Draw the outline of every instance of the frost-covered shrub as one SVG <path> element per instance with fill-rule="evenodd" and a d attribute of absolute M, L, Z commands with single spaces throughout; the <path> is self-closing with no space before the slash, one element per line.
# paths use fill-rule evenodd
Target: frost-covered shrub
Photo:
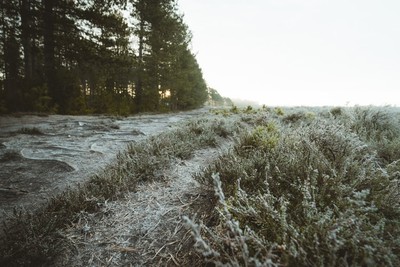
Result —
<path fill-rule="evenodd" d="M 215 193 L 220 205 L 217 210 L 220 216 L 220 223 L 217 229 L 211 229 L 205 226 L 201 223 L 197 224 L 187 217 L 183 218 L 187 228 L 191 229 L 195 242 L 195 249 L 202 254 L 206 260 L 213 263 L 217 266 L 277 266 L 272 260 L 275 256 L 270 248 L 266 246 L 264 240 L 262 239 L 248 227 L 243 228 L 237 220 L 236 221 L 229 209 L 229 205 L 225 199 L 224 193 L 221 186 L 221 182 L 218 175 L 213 175 L 212 180 L 214 184 Z"/>
<path fill-rule="evenodd" d="M 193 134 L 200 137 L 199 141 L 206 144 L 211 146 L 215 146 L 218 142 L 218 138 L 225 138 L 236 135 L 240 130 L 240 129 L 245 127 L 245 125 L 239 122 L 237 118 L 227 117 L 229 118 L 220 118 L 216 117 L 214 118 L 208 118 L 193 120 L 187 123 L 188 131 L 187 133 L 186 128 L 181 134 L 183 135 L 182 138 L 189 139 L 193 139 L 189 134 Z"/>
<path fill-rule="evenodd" d="M 201 118 L 184 123 L 178 127 L 141 141 L 129 144 L 126 151 L 119 153 L 115 162 L 104 169 L 77 188 L 72 188 L 53 198 L 46 206 L 32 214 L 28 212 L 19 212 L 14 214 L 4 226 L 4 233 L 0 234 L 0 266 L 54 266 L 52 260 L 66 251 L 63 251 L 70 241 L 59 235 L 59 230 L 77 218 L 81 212 L 94 213 L 98 212 L 101 207 L 101 203 L 123 197 L 125 192 L 135 190 L 138 182 L 153 181 L 164 178 L 165 169 L 169 168 L 178 159 L 185 159 L 190 158 L 195 150 L 217 145 L 220 140 L 234 135 L 241 125 L 232 120 L 225 120 L 212 117 L 210 118 Z M 19 153 L 6 153 L 0 160 L 5 161 L 20 157 Z"/>
<path fill-rule="evenodd" d="M 377 151 L 378 155 L 383 163 L 387 164 L 398 159 L 400 154 L 399 151 L 400 146 L 399 142 L 400 134 L 400 112 L 398 109 L 386 107 L 387 108 L 360 107 L 356 107 L 349 112 L 346 120 L 350 130 L 357 134 L 360 138 L 366 142 Z"/>
<path fill-rule="evenodd" d="M 330 111 L 331 114 L 336 118 L 342 115 L 343 111 L 343 108 L 339 107 L 334 107 L 336 108 L 332 108 Z"/>
<path fill-rule="evenodd" d="M 400 159 L 400 137 L 398 137 L 391 140 L 389 140 L 379 143 L 376 148 L 377 150 L 378 156 L 382 159 L 384 163 L 390 163 L 392 162 Z"/>
<path fill-rule="evenodd" d="M 310 122 L 315 118 L 315 114 L 311 112 L 299 111 L 295 112 L 293 112 L 284 116 L 282 120 L 285 123 L 291 124 L 300 122 L 302 123 L 306 123 Z"/>
<path fill-rule="evenodd" d="M 353 112 L 354 119 L 351 127 L 354 132 L 362 138 L 368 141 L 381 141 L 386 139 L 391 140 L 399 136 L 400 132 L 400 113 L 395 111 L 395 109 L 383 108 L 374 108 L 356 107 Z"/>
<path fill-rule="evenodd" d="M 272 122 L 262 126 L 258 126 L 252 131 L 243 135 L 241 139 L 241 147 L 245 150 L 249 148 L 255 148 L 265 150 L 270 150 L 274 148 L 277 144 L 279 139 L 279 132 L 276 125 Z"/>
<path fill-rule="evenodd" d="M 382 168 L 376 148 L 367 136 L 368 131 L 374 139 L 378 136 L 388 138 L 396 127 L 390 123 L 380 121 L 370 125 L 373 129 L 354 128 L 358 120 L 351 119 L 347 110 L 334 117 L 318 117 L 311 122 L 291 124 L 286 126 L 276 121 L 261 126 L 256 125 L 254 129 L 243 133 L 237 141 L 233 149 L 226 155 L 220 157 L 218 161 L 195 178 L 202 183 L 214 187 L 218 204 L 216 208 L 219 214 L 219 224 L 214 227 L 201 226 L 187 219 L 187 223 L 196 239 L 197 249 L 203 253 L 206 259 L 218 265 L 239 266 L 276 266 L 280 265 L 299 266 L 396 266 L 400 264 L 399 254 L 400 236 L 400 207 L 399 203 L 400 165 L 397 161 L 389 164 L 386 169 Z"/>

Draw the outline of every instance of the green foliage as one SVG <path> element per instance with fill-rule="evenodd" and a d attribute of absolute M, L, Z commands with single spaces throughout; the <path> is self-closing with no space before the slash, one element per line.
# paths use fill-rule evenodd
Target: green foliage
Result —
<path fill-rule="evenodd" d="M 274 110 L 276 114 L 276 115 L 281 116 L 283 116 L 285 114 L 283 109 L 279 107 L 275 108 Z"/>
<path fill-rule="evenodd" d="M 270 108 L 264 104 L 263 104 L 261 108 L 262 111 L 270 111 Z"/>
<path fill-rule="evenodd" d="M 202 75 L 202 73 L 195 57 L 188 49 L 182 50 L 180 55 L 177 59 L 173 68 L 174 72 L 171 76 L 170 85 L 172 89 L 171 92 L 171 108 L 174 110 L 179 109 L 184 110 L 196 108 L 202 106 L 208 97 L 207 87 Z"/>
<path fill-rule="evenodd" d="M 48 94 L 47 86 L 36 86 L 38 87 L 33 87 L 29 92 L 26 97 L 32 104 L 32 110 L 34 110 L 40 112 L 49 113 L 53 113 L 57 112 L 57 108 L 52 104 L 52 100 L 50 96 Z"/>
<path fill-rule="evenodd" d="M 138 182 L 163 179 L 164 170 L 180 159 L 189 159 L 195 150 L 209 146 L 218 146 L 221 140 L 233 140 L 233 147 L 195 177 L 203 186 L 204 191 L 199 195 L 215 206 L 212 211 L 197 217 L 207 221 L 206 225 L 185 217 L 184 221 L 193 234 L 196 248 L 204 257 L 203 267 L 208 262 L 220 266 L 400 266 L 399 250 L 400 244 L 400 195 L 399 120 L 400 112 L 396 108 L 364 108 L 341 108 L 341 112 L 323 109 L 282 109 L 283 115 L 277 115 L 275 110 L 265 109 L 249 114 L 245 110 L 218 112 L 217 116 L 203 117 L 188 122 L 178 128 L 141 142 L 129 145 L 127 151 L 119 154 L 115 163 L 77 189 L 72 189 L 53 199 L 49 205 L 35 215 L 23 212 L 15 214 L 15 222 L 6 226 L 6 234 L 0 247 L 2 265 L 39 265 L 51 262 L 50 256 L 60 254 L 67 241 L 65 237 L 57 236 L 57 230 L 74 221 L 82 212 L 91 213 L 97 211 L 102 202 L 122 197 L 124 192 L 134 190 Z M 15 153 L 5 157 L 18 157 Z"/>
<path fill-rule="evenodd" d="M 207 100 L 207 87 L 194 55 L 188 50 L 191 36 L 178 10 L 176 1 L 168 0 L 146 1 L 142 0 L 122 1 L 12 1 L 1 2 L 1 21 L 5 24 L 0 31 L 6 30 L 0 44 L 1 48 L 0 59 L 2 68 L 0 70 L 2 98 L 5 102 L 0 104 L 0 112 L 38 112 L 70 114 L 107 113 L 126 115 L 136 112 L 182 110 L 198 108 Z M 167 97 L 161 97 L 160 92 L 172 93 Z"/>
<path fill-rule="evenodd" d="M 215 115 L 221 115 L 225 117 L 229 117 L 227 116 L 231 115 L 230 111 L 226 109 L 211 109 L 210 112 L 211 113 Z"/>
<path fill-rule="evenodd" d="M 342 115 L 343 111 L 341 107 L 334 107 L 336 108 L 332 108 L 330 111 L 331 114 L 336 118 Z"/>
<path fill-rule="evenodd" d="M 234 105 L 233 101 L 229 98 L 225 97 L 224 100 L 224 104 L 227 106 L 232 106 L 230 107 L 234 106 Z"/>
<path fill-rule="evenodd" d="M 311 112 L 310 112 L 298 111 L 300 112 L 296 112 L 288 114 L 283 117 L 282 121 L 286 123 L 303 123 L 312 121 L 315 117 L 315 114 Z"/>
<path fill-rule="evenodd" d="M 252 149 L 256 148 L 261 150 L 268 151 L 274 149 L 278 143 L 280 136 L 280 134 L 276 126 L 272 121 L 264 126 L 257 126 L 250 134 L 246 134 L 242 137 L 241 142 L 241 147 L 245 149 L 249 148 Z"/>
<path fill-rule="evenodd" d="M 244 111 L 245 113 L 249 114 L 256 113 L 256 111 L 253 107 L 249 105 L 249 106 L 246 107 Z"/>
<path fill-rule="evenodd" d="M 233 113 L 236 114 L 240 113 L 239 112 L 239 108 L 238 107 L 234 105 L 235 106 L 231 106 L 233 107 L 229 110 Z"/>
<path fill-rule="evenodd" d="M 211 105 L 216 106 L 223 106 L 225 103 L 225 99 L 220 95 L 218 91 L 212 88 L 209 88 L 208 91 L 209 97 L 209 101 Z"/>
<path fill-rule="evenodd" d="M 132 13 L 137 22 L 134 26 L 134 31 L 139 40 L 137 59 L 135 66 L 137 75 L 135 83 L 136 90 L 135 94 L 136 108 L 140 111 L 171 110 L 184 110 L 196 108 L 202 106 L 208 97 L 207 87 L 202 75 L 201 70 L 193 53 L 189 50 L 188 46 L 191 36 L 186 26 L 182 21 L 182 16 L 178 14 L 175 1 L 150 1 L 138 0 L 132 2 L 135 8 Z"/>

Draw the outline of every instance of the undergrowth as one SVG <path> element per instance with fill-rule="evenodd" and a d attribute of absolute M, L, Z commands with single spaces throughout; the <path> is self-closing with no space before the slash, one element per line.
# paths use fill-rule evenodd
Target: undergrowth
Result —
<path fill-rule="evenodd" d="M 250 117 L 243 111 L 243 118 L 253 127 L 241 133 L 230 152 L 220 157 L 217 162 L 195 177 L 210 193 L 212 188 L 216 195 L 210 194 L 216 204 L 215 209 L 218 219 L 214 225 L 205 225 L 200 221 L 184 218 L 194 237 L 196 250 L 202 253 L 205 261 L 220 266 L 400 266 L 400 159 L 399 155 L 400 115 L 398 110 L 389 108 L 357 107 L 306 111 L 298 109 L 278 110 L 265 110 Z"/>
<path fill-rule="evenodd" d="M 16 211 L 6 224 L 0 242 L 0 266 L 24 266 L 51 265 L 69 243 L 59 230 L 76 222 L 82 212 L 96 215 L 102 205 L 107 201 L 123 197 L 126 192 L 135 191 L 137 183 L 164 179 L 164 170 L 168 168 L 178 159 L 188 159 L 200 148 L 218 146 L 220 140 L 231 137 L 235 143 L 228 153 L 221 155 L 217 161 L 194 178 L 202 184 L 207 205 L 202 208 L 208 213 L 183 219 L 194 238 L 196 254 L 187 252 L 187 257 L 203 255 L 201 261 L 196 260 L 193 265 L 203 266 L 207 264 L 219 266 L 400 266 L 400 113 L 398 109 L 369 107 L 312 109 L 298 108 L 289 109 L 264 107 L 259 110 L 248 107 L 244 109 L 235 108 L 213 111 L 214 115 L 187 122 L 178 129 L 172 130 L 138 143 L 130 144 L 126 150 L 118 155 L 116 161 L 85 183 L 76 188 L 70 189 L 50 201 L 48 205 L 37 211 Z"/>
<path fill-rule="evenodd" d="M 226 138 L 239 131 L 240 124 L 233 121 L 212 117 L 190 121 L 178 128 L 160 134 L 138 143 L 133 143 L 129 145 L 126 151 L 118 154 L 116 161 L 107 167 L 97 175 L 90 178 L 88 182 L 82 184 L 76 188 L 72 188 L 55 197 L 44 207 L 33 212 L 25 210 L 16 210 L 3 227 L 4 232 L 1 236 L 0 243 L 0 266 L 33 266 L 52 265 L 55 259 L 63 253 L 64 248 L 69 245 L 65 237 L 61 235 L 59 230 L 75 222 L 79 214 L 83 212 L 95 214 L 105 201 L 118 199 L 129 191 L 134 191 L 138 182 L 152 181 L 163 178 L 163 170 L 167 168 L 178 159 L 185 159 L 190 158 L 195 150 L 209 146 L 217 146 L 220 139 Z"/>
<path fill-rule="evenodd" d="M 16 131 L 17 134 L 36 135 L 43 135 L 44 133 L 39 129 L 35 127 L 27 128 L 28 127 L 24 127 Z"/>

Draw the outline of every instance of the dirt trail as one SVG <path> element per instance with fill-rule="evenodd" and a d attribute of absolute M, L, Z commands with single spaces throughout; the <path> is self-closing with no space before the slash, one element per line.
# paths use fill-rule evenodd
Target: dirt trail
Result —
<path fill-rule="evenodd" d="M 189 206 L 200 198 L 207 198 L 201 192 L 199 185 L 193 178 L 194 174 L 200 171 L 217 159 L 219 155 L 228 149 L 228 143 L 218 148 L 209 148 L 196 151 L 194 157 L 188 160 L 178 161 L 169 169 L 165 170 L 165 181 L 141 184 L 135 193 L 128 194 L 125 199 L 118 201 L 103 203 L 102 211 L 95 215 L 81 213 L 77 224 L 73 225 L 62 233 L 70 242 L 71 249 L 59 265 L 88 266 L 178 266 L 182 264 L 179 254 L 182 248 L 190 238 L 190 234 L 184 227 L 181 219 L 182 215 L 189 215 Z"/>
<path fill-rule="evenodd" d="M 124 149 L 129 142 L 142 140 L 174 126 L 179 126 L 179 122 L 205 113 L 209 109 L 202 109 L 193 111 L 170 114 L 148 115 L 143 115 L 128 117 L 94 116 L 69 116 L 53 115 L 45 117 L 33 116 L 12 117 L 8 116 L 0 116 L 0 214 L 8 214 L 14 207 L 23 206 L 31 209 L 39 206 L 52 196 L 70 187 L 82 182 L 112 162 L 118 152 Z M 0 221 L 8 216 L 1 216 Z"/>

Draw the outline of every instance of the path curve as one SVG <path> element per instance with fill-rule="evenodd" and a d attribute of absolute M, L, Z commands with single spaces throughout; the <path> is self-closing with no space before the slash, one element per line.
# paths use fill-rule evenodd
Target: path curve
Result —
<path fill-rule="evenodd" d="M 207 108 L 197 110 L 170 114 L 141 115 L 126 117 L 104 116 L 74 116 L 52 115 L 44 117 L 28 115 L 19 117 L 5 116 L 0 116 L 0 214 L 10 213 L 14 208 L 23 206 L 28 209 L 37 208 L 49 198 L 71 186 L 76 186 L 101 170 L 108 164 L 112 163 L 119 151 L 124 150 L 128 143 L 142 140 L 172 127 L 179 127 L 180 122 L 208 112 Z M 32 129 L 39 131 L 32 134 Z M 4 219 L 8 216 L 0 216 Z"/>

